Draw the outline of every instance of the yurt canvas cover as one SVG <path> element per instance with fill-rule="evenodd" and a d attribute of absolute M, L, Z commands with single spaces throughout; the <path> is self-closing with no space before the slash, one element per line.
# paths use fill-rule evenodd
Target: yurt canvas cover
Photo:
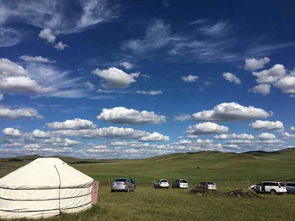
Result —
<path fill-rule="evenodd" d="M 91 208 L 91 194 L 93 179 L 70 166 L 58 158 L 39 158 L 0 179 L 0 219 L 25 218 L 45 218 L 63 213 L 74 213 Z"/>

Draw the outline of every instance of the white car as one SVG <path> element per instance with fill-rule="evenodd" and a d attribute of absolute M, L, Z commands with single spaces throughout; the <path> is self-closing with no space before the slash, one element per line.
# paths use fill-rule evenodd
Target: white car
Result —
<path fill-rule="evenodd" d="M 169 184 L 167 179 L 160 179 L 154 182 L 154 188 L 169 188 Z"/>
<path fill-rule="evenodd" d="M 188 182 L 187 180 L 183 179 L 178 179 L 174 181 L 172 185 L 172 188 L 180 188 L 185 189 L 189 187 Z"/>
<path fill-rule="evenodd" d="M 287 189 L 284 183 L 280 182 L 272 181 L 263 181 L 262 183 L 256 184 L 257 185 L 251 188 L 257 193 L 263 193 L 280 194 L 287 193 Z"/>
<path fill-rule="evenodd" d="M 197 188 L 205 190 L 217 190 L 217 186 L 216 183 L 212 182 L 202 182 L 198 184 L 197 187 Z"/>

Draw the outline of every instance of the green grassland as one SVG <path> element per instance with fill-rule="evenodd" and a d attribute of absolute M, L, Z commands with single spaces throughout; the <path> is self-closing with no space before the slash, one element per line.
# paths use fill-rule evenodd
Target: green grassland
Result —
<path fill-rule="evenodd" d="M 263 194 L 262 198 L 242 198 L 226 196 L 223 192 L 238 189 L 246 189 L 249 185 L 265 180 L 295 181 L 295 149 L 287 149 L 282 151 L 269 153 L 257 152 L 238 154 L 231 153 L 207 152 L 165 155 L 146 159 L 130 160 L 85 160 L 63 157 L 63 159 L 77 169 L 100 181 L 100 191 L 98 205 L 87 211 L 76 215 L 63 215 L 49 220 L 295 220 L 295 195 L 271 195 Z M 215 181 L 219 189 L 218 193 L 206 194 L 201 195 L 191 194 L 189 190 L 171 189 L 166 190 L 154 189 L 152 185 L 154 180 L 160 178 L 167 178 L 171 184 L 174 179 L 181 178 L 187 179 L 191 186 L 205 180 Z M 137 191 L 130 193 L 110 193 L 109 182 L 118 177 L 129 177 L 135 180 L 137 184 Z M 15 158 L 0 159 L 0 177 L 29 162 L 38 156 L 27 156 Z"/>

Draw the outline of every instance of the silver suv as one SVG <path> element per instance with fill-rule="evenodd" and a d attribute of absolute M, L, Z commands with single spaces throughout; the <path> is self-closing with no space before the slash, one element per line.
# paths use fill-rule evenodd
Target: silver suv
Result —
<path fill-rule="evenodd" d="M 114 179 L 116 180 L 112 183 L 111 192 L 118 191 L 134 192 L 134 191 L 136 187 L 135 183 L 132 179 L 126 178 L 117 178 L 119 179 Z"/>

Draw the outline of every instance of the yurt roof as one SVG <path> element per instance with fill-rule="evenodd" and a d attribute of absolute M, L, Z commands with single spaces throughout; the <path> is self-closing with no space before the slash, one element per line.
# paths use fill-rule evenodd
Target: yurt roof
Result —
<path fill-rule="evenodd" d="M 5 176 L 0 179 L 0 188 L 15 189 L 41 189 L 64 188 L 68 188 L 83 187 L 90 186 L 94 180 L 92 178 L 77 170 L 58 158 L 38 158 L 30 163 L 16 170 Z"/>

